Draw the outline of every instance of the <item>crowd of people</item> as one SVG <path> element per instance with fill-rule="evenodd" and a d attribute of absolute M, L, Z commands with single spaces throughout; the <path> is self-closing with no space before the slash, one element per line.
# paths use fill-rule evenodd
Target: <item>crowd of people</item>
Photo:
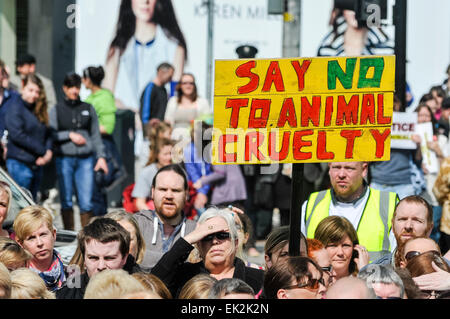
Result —
<path fill-rule="evenodd" d="M 16 62 L 16 71 L 21 76 L 17 87 L 12 83 L 6 65 L 0 60 L 0 133 L 2 137 L 2 166 L 20 186 L 28 190 L 37 204 L 22 209 L 15 218 L 12 229 L 0 229 L 0 297 L 46 299 L 153 298 L 326 299 L 418 299 L 450 297 L 450 150 L 448 141 L 450 106 L 447 79 L 443 85 L 433 86 L 410 111 L 418 113 L 418 123 L 432 122 L 433 140 L 425 144 L 416 134 L 412 139 L 418 145 L 415 150 L 391 149 L 391 160 L 384 162 L 334 162 L 327 165 L 305 165 L 306 202 L 302 203 L 300 251 L 293 256 L 289 254 L 289 218 L 292 166 L 283 164 L 274 172 L 267 174 L 264 165 L 212 165 L 210 144 L 213 121 L 212 110 L 207 100 L 199 96 L 193 73 L 180 74 L 175 96 L 170 97 L 165 87 L 172 82 L 175 67 L 165 62 L 157 67 L 156 76 L 142 91 L 138 113 L 144 132 L 145 141 L 135 182 L 124 189 L 123 209 L 108 209 L 105 189 L 121 176 L 123 165 L 113 137 L 117 110 L 115 96 L 102 85 L 106 75 L 102 67 L 88 66 L 81 74 L 67 73 L 62 84 L 63 100 L 55 101 L 54 88 L 35 71 L 36 60 L 29 54 Z M 53 213 L 42 206 L 41 184 L 51 163 L 56 173 L 64 229 L 75 230 L 74 205 L 79 207 L 81 228 L 77 236 L 77 249 L 70 262 L 66 265 L 55 247 L 56 235 Z M 0 227 L 7 217 L 12 198 L 10 185 L 0 181 Z M 423 150 L 432 152 L 440 165 L 439 171 L 430 171 L 423 161 Z M 251 263 L 247 257 L 264 254 L 264 264 Z M 274 227 L 272 221 L 275 210 L 280 212 L 280 226 Z M 91 93 L 84 101 L 79 95 L 82 85 Z M 256 240 L 265 240 L 264 252 L 257 251 Z M 405 111 L 396 99 L 395 111 Z"/>

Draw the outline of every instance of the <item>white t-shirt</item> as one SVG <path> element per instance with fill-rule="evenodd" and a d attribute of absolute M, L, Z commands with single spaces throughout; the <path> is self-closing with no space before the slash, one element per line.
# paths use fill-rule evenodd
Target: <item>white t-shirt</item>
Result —
<path fill-rule="evenodd" d="M 120 100 L 127 106 L 138 111 L 140 107 L 140 97 L 147 84 L 155 78 L 157 68 L 161 63 L 166 62 L 173 64 L 176 50 L 178 44 L 174 41 L 168 38 L 161 27 L 157 25 L 154 41 L 148 45 L 143 44 L 141 45 L 136 44 L 136 39 L 134 36 L 130 39 L 124 52 L 120 59 L 119 69 L 114 94 L 116 99 Z"/>

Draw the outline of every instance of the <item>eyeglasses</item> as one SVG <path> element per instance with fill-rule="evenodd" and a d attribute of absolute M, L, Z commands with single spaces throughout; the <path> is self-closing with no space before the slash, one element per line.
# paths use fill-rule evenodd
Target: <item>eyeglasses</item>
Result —
<path fill-rule="evenodd" d="M 328 284 L 331 284 L 333 281 L 334 275 L 333 277 L 332 270 L 333 272 L 333 268 L 331 265 L 327 267 L 321 267 L 322 271 L 325 273 L 329 276 L 328 280 Z"/>
<path fill-rule="evenodd" d="M 298 288 L 302 289 L 306 289 L 310 291 L 316 292 L 319 288 L 319 284 L 321 284 L 325 287 L 325 283 L 323 278 L 319 278 L 321 279 L 312 279 L 306 283 L 289 286 L 283 289 L 294 289 Z"/>
<path fill-rule="evenodd" d="M 206 236 L 200 241 L 204 242 L 211 241 L 215 238 L 219 240 L 225 240 L 230 238 L 230 233 L 226 232 L 218 232 Z"/>
<path fill-rule="evenodd" d="M 192 82 L 181 82 L 181 85 L 193 85 L 196 83 Z"/>
<path fill-rule="evenodd" d="M 332 270 L 333 270 L 332 265 L 325 267 L 321 267 L 322 271 L 326 272 L 330 274 L 331 274 Z"/>
<path fill-rule="evenodd" d="M 424 253 L 432 252 L 434 254 L 439 256 L 441 255 L 438 251 L 432 250 L 430 251 L 424 252 L 412 251 L 408 252 L 405 256 L 406 261 L 408 261 L 415 257 L 420 255 Z"/>

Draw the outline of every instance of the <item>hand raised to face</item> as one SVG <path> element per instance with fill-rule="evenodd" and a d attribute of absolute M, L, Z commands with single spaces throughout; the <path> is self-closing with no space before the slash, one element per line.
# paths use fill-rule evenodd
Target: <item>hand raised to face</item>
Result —
<path fill-rule="evenodd" d="M 221 232 L 228 232 L 229 230 L 227 224 L 223 222 L 223 218 L 219 217 L 214 217 L 207 220 L 202 223 L 197 223 L 196 229 L 192 232 L 185 236 L 184 239 L 191 244 L 195 244 L 205 237 L 211 234 Z"/>

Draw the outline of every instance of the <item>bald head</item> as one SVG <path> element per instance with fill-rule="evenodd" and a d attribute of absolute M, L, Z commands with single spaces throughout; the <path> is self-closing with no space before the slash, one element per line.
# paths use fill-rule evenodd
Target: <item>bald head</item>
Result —
<path fill-rule="evenodd" d="M 345 277 L 336 281 L 336 283 L 331 286 L 326 293 L 326 299 L 375 299 L 375 295 L 373 290 L 369 289 L 364 280 L 358 278 L 352 277 Z"/>

